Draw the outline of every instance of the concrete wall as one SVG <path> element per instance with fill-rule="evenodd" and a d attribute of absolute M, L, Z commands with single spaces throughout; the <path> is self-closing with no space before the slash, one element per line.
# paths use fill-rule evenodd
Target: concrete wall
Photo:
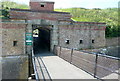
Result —
<path fill-rule="evenodd" d="M 59 42 L 59 46 L 70 48 L 74 48 L 78 49 L 85 48 L 93 48 L 104 47 L 105 45 L 105 24 L 103 23 L 104 24 L 98 23 L 94 23 L 90 22 L 92 23 L 88 22 L 90 23 L 85 22 L 81 23 L 74 23 L 72 24 L 68 23 L 60 22 L 58 26 L 59 27 L 58 31 L 59 33 L 58 38 Z M 69 44 L 65 44 L 67 43 L 64 41 L 69 40 L 70 42 Z M 80 44 L 80 40 L 84 41 L 82 42 L 84 43 Z M 94 43 L 92 43 L 92 40 L 94 40 Z"/>
<path fill-rule="evenodd" d="M 3 56 L 8 55 L 14 55 L 25 54 L 25 34 L 26 24 L 12 23 L 7 23 L 9 22 L 5 23 L 2 23 L 2 54 Z M 17 41 L 16 46 L 14 46 L 14 41 Z"/>

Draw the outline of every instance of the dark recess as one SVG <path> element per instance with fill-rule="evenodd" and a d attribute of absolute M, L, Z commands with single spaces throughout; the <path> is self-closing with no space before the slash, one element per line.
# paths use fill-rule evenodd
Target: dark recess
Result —
<path fill-rule="evenodd" d="M 43 52 L 50 51 L 50 30 L 48 29 L 39 28 L 39 35 L 38 33 L 39 37 L 34 37 L 34 38 L 33 41 L 34 39 L 33 46 L 33 47 L 35 54 L 38 53 Z"/>

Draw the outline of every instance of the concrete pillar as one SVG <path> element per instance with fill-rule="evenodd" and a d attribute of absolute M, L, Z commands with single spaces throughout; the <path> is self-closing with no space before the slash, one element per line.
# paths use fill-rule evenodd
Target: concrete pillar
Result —
<path fill-rule="evenodd" d="M 31 54 L 32 53 L 32 49 L 33 45 L 26 45 L 26 54 Z M 26 28 L 26 34 L 29 33 L 33 34 L 32 33 L 32 24 L 28 24 Z"/>
<path fill-rule="evenodd" d="M 58 45 L 58 26 L 57 21 L 55 22 L 54 23 L 51 33 L 51 51 L 53 51 L 54 47 L 54 45 Z"/>
<path fill-rule="evenodd" d="M 32 41 L 32 45 L 27 45 L 26 43 L 26 54 L 28 54 L 29 59 L 28 57 L 29 63 L 29 75 L 30 77 L 32 73 L 33 75 L 33 70 L 32 57 L 32 53 L 33 43 Z M 32 24 L 28 24 L 26 28 L 26 35 L 29 34 L 33 35 L 32 34 Z M 32 37 L 32 39 L 33 39 L 33 38 Z"/>

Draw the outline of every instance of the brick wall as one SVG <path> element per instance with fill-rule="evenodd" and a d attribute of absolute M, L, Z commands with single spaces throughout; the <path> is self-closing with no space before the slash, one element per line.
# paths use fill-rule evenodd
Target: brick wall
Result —
<path fill-rule="evenodd" d="M 73 23 L 73 25 L 67 24 L 66 25 L 61 23 L 58 27 L 59 27 L 59 32 L 58 30 L 59 34 L 59 38 L 58 36 L 59 41 L 59 45 L 63 47 L 72 48 L 80 49 L 83 48 L 96 48 L 105 46 L 105 24 L 103 23 L 104 24 L 98 23 L 94 23 L 90 22 L 92 23 L 80 22 L 82 23 Z M 64 41 L 69 40 L 69 44 L 65 44 L 67 43 Z M 82 42 L 80 45 L 80 40 L 82 40 Z M 94 43 L 92 43 L 92 40 L 94 40 Z"/>
<path fill-rule="evenodd" d="M 2 23 L 2 54 L 3 56 L 8 55 L 14 55 L 25 54 L 25 34 L 26 24 L 11 23 Z M 17 41 L 16 45 L 14 47 L 15 41 Z"/>
<path fill-rule="evenodd" d="M 13 19 L 25 19 L 29 20 L 36 19 L 41 19 L 52 20 L 65 19 L 70 19 L 71 17 L 71 15 L 67 13 L 68 14 L 62 13 L 58 13 L 44 12 L 37 12 L 23 11 L 10 11 L 10 18 Z"/>
<path fill-rule="evenodd" d="M 105 46 L 105 23 L 101 23 L 85 22 L 71 22 L 73 23 L 66 21 L 68 22 L 63 21 L 59 21 L 58 23 L 58 21 L 54 22 L 52 21 L 48 22 L 48 20 L 43 21 L 45 22 L 44 24 L 48 24 L 52 26 L 53 24 L 53 27 L 51 33 L 51 47 L 52 49 L 54 45 L 59 45 L 63 47 L 71 48 L 82 49 L 91 48 L 89 47 L 93 48 L 96 48 Z M 25 34 L 26 24 L 21 24 L 15 23 L 17 24 L 9 23 L 3 23 L 2 30 L 3 28 L 2 38 L 3 36 L 3 50 L 7 50 L 3 52 L 5 53 L 3 54 L 21 54 L 25 52 L 23 50 L 25 49 L 24 45 L 25 39 Z M 13 41 L 18 41 L 18 45 L 21 45 L 17 47 L 13 47 Z M 66 44 L 65 40 L 69 40 L 69 44 Z M 37 19 L 36 22 L 35 20 L 36 24 L 43 24 L 42 22 L 37 23 Z M 80 45 L 80 40 L 82 40 L 82 42 Z M 28 29 L 31 31 L 32 33 L 32 29 Z M 92 40 L 94 40 L 94 43 L 92 43 Z M 32 20 L 31 23 L 33 23 Z M 30 28 L 29 26 L 28 28 Z"/>
<path fill-rule="evenodd" d="M 53 11 L 54 9 L 54 2 L 30 2 L 30 6 L 31 10 L 46 10 Z M 44 7 L 41 7 L 41 5 L 44 5 Z"/>

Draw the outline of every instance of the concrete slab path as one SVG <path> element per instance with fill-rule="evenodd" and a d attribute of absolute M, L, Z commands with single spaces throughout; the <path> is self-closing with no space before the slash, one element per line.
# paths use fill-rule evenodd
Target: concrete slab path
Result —
<path fill-rule="evenodd" d="M 97 79 L 95 78 L 86 72 L 80 69 L 64 60 L 59 57 L 54 55 L 51 53 L 42 53 L 34 55 L 37 57 L 41 57 L 48 71 L 51 78 L 52 79 Z"/>

